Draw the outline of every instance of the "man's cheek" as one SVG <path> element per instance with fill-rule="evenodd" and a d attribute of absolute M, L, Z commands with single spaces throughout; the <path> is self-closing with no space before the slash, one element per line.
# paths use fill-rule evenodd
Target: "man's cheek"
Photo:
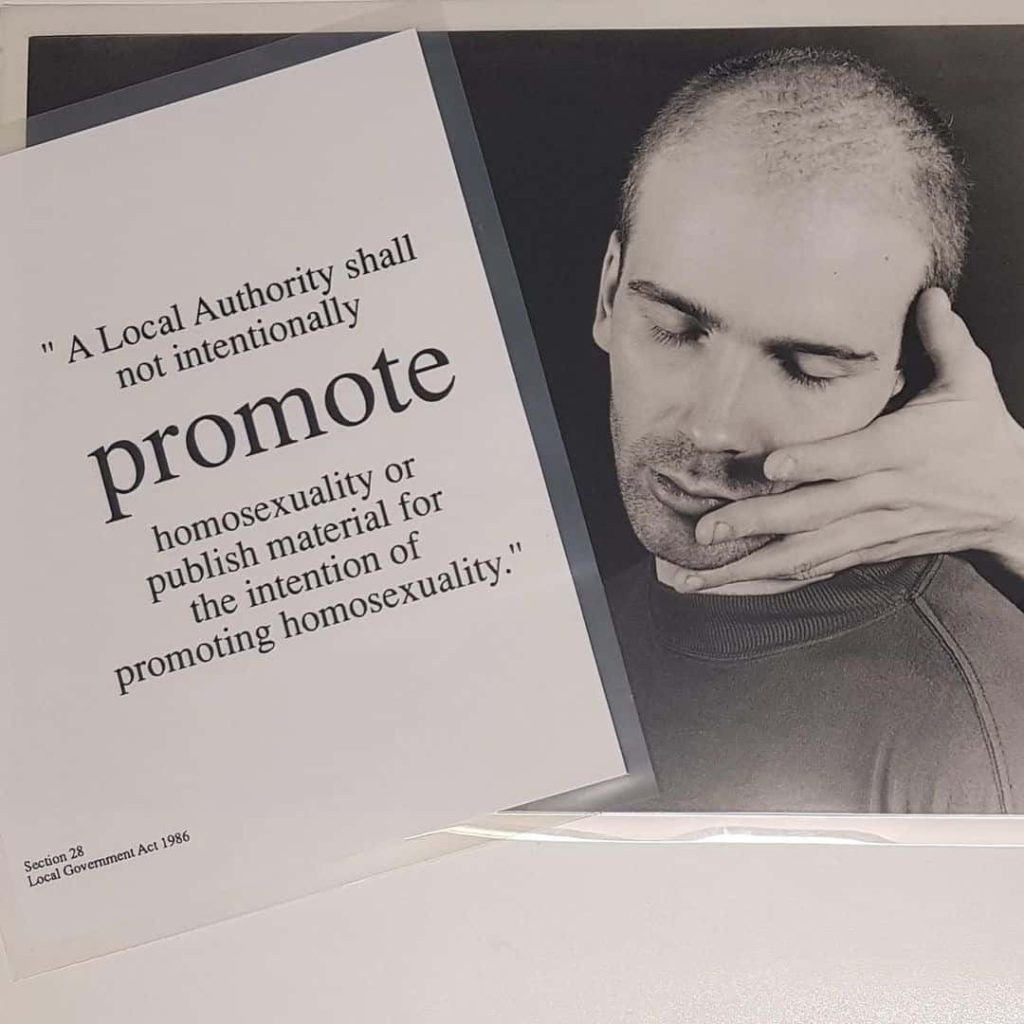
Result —
<path fill-rule="evenodd" d="M 864 387 L 858 382 L 843 381 L 820 389 L 820 393 L 788 403 L 786 415 L 779 430 L 774 431 L 768 451 L 789 445 L 807 443 L 844 435 L 865 427 L 882 413 L 888 400 L 888 391 L 878 386 Z"/>
<path fill-rule="evenodd" d="M 647 437 L 675 438 L 685 431 L 689 403 L 686 379 L 669 368 L 652 368 L 645 366 L 642 372 L 635 372 L 635 368 L 623 369 L 617 379 L 613 378 L 613 399 L 619 410 L 625 434 L 634 440 Z"/>
<path fill-rule="evenodd" d="M 652 433 L 660 405 L 655 395 L 631 374 L 620 367 L 616 373 L 613 369 L 611 397 L 617 420 L 620 440 L 627 446 Z"/>

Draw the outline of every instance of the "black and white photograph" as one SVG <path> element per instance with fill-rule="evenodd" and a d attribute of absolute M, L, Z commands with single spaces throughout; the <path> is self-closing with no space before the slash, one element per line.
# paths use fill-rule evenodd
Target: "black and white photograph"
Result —
<path fill-rule="evenodd" d="M 657 798 L 622 809 L 1020 814 L 1024 797 L 1024 630 L 1012 598 L 1021 572 L 1021 432 L 1005 403 L 1020 404 L 1015 240 L 1020 238 L 1016 174 L 1022 89 L 1013 76 L 1013 32 L 905 29 L 882 32 L 687 34 L 656 38 L 649 47 L 660 81 L 681 53 L 688 67 L 625 154 L 612 224 L 596 284 L 592 334 L 600 365 L 585 373 L 582 332 L 549 314 L 564 284 L 558 265 L 576 261 L 575 231 L 545 260 L 547 300 L 533 281 L 533 249 L 517 262 L 546 318 L 536 324 L 598 552 L 605 555 L 606 585 L 659 786 Z M 567 180 L 577 185 L 599 140 L 578 147 L 566 124 L 559 153 Z M 628 107 L 605 94 L 597 105 L 595 133 Z M 608 467 L 604 401 L 615 474 Z M 583 216 L 575 209 L 561 217 L 562 228 Z M 724 58 L 688 73 L 717 50 Z M 936 104 L 916 90 L 936 89 Z"/>

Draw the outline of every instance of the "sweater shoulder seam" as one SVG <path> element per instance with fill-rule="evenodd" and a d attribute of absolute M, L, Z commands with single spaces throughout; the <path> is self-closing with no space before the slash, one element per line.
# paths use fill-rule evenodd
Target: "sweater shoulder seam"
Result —
<path fill-rule="evenodd" d="M 808 649 L 846 636 L 884 621 L 903 612 L 906 605 L 913 605 L 917 597 L 926 591 L 941 567 L 946 556 L 939 554 L 930 557 L 905 595 L 888 607 L 881 609 L 874 615 L 823 635 L 789 643 L 769 650 L 758 650 L 736 654 L 707 654 L 695 651 L 683 645 L 660 638 L 654 618 L 650 589 L 646 587 L 643 601 L 647 621 L 660 647 L 673 654 L 695 660 L 710 663 L 748 663 L 772 658 L 796 651 Z"/>
<path fill-rule="evenodd" d="M 982 737 L 993 778 L 1000 812 L 1008 813 L 1008 799 L 1012 791 L 1012 785 L 1008 774 L 1005 751 L 997 723 L 982 682 L 968 654 L 943 622 L 925 595 L 926 586 L 920 586 L 912 596 L 910 602 L 927 628 L 937 640 L 956 670 L 957 677 L 967 693 Z"/>

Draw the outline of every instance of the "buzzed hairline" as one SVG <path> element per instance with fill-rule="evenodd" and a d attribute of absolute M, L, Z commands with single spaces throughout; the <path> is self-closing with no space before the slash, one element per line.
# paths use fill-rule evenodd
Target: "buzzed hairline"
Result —
<path fill-rule="evenodd" d="M 623 249 L 628 245 L 645 173 L 653 157 L 693 139 L 698 133 L 728 125 L 749 137 L 751 147 L 762 146 L 769 163 L 780 173 L 788 171 L 794 188 L 813 179 L 852 180 L 857 173 L 875 188 L 905 193 L 903 206 L 919 223 L 931 253 L 922 287 L 937 285 L 953 295 L 962 272 L 968 229 L 969 183 L 963 160 L 947 124 L 933 107 L 885 72 L 853 54 L 837 50 L 787 49 L 766 51 L 722 63 L 687 81 L 663 106 L 639 141 L 620 194 L 618 232 Z"/>

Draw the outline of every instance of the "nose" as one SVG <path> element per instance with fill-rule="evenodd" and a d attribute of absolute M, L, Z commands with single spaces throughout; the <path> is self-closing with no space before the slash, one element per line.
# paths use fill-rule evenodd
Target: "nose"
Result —
<path fill-rule="evenodd" d="M 759 434 L 757 411 L 765 396 L 758 395 L 755 354 L 748 345 L 719 333 L 701 343 L 686 367 L 686 379 L 679 383 L 689 399 L 680 405 L 680 429 L 703 451 L 741 455 L 758 450 Z"/>

